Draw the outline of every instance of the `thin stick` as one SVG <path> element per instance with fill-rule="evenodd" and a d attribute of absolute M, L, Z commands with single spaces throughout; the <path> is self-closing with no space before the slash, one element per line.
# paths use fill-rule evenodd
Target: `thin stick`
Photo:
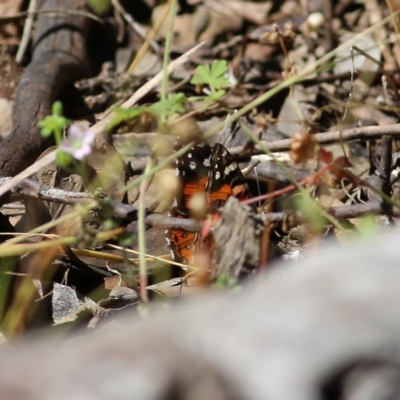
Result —
<path fill-rule="evenodd" d="M 133 17 L 128 13 L 120 3 L 119 0 L 112 0 L 112 4 L 125 20 L 131 27 L 144 41 L 150 45 L 155 53 L 159 53 L 160 49 L 158 45 L 155 41 L 148 37 L 140 25 L 134 21 Z"/>
<path fill-rule="evenodd" d="M 151 39 L 153 38 L 163 22 L 168 12 L 171 5 L 171 0 L 169 0 L 164 9 L 155 23 L 148 35 L 148 38 Z M 148 46 L 148 42 L 145 42 L 141 48 L 140 49 L 132 63 L 128 69 L 128 72 L 131 73 L 134 71 L 147 50 Z"/>
<path fill-rule="evenodd" d="M 73 205 L 78 203 L 85 204 L 92 203 L 96 200 L 92 193 L 84 192 L 80 192 L 68 191 L 41 184 L 37 181 L 29 178 L 26 178 L 20 182 L 10 190 L 10 200 L 13 201 L 22 197 L 31 197 L 60 204 L 69 205 Z M 128 205 L 115 201 L 111 201 L 114 215 L 120 218 L 134 220 L 138 210 Z M 8 182 L 12 178 L 6 177 L 2 177 L 0 180 L 0 187 Z M 16 206 L 12 206 L 13 209 Z"/>
<path fill-rule="evenodd" d="M 324 132 L 315 134 L 314 137 L 319 145 L 323 145 L 332 144 L 338 142 L 339 140 L 348 141 L 358 139 L 374 139 L 382 137 L 384 135 L 389 135 L 395 137 L 400 136 L 400 124 L 394 124 L 390 125 L 361 127 L 340 131 Z M 265 154 L 261 147 L 267 147 L 270 152 L 277 152 L 290 151 L 291 139 L 284 139 L 271 142 L 262 141 L 255 146 L 254 150 L 252 150 L 251 155 Z M 231 154 L 248 154 L 243 151 L 243 147 L 239 146 L 240 147 L 233 147 L 228 149 Z"/>
<path fill-rule="evenodd" d="M 34 18 L 32 14 L 28 14 L 28 16 L 25 22 L 22 36 L 19 48 L 16 57 L 16 61 L 17 63 L 21 63 L 30 39 L 33 24 Z M 30 0 L 29 6 L 28 9 L 28 13 L 31 13 L 37 10 L 37 0 Z"/>
<path fill-rule="evenodd" d="M 163 71 L 166 71 L 169 62 L 170 56 L 170 52 L 173 34 L 174 21 L 176 5 L 176 0 L 171 0 L 171 3 L 169 13 L 169 23 L 164 52 L 163 63 Z M 161 89 L 161 99 L 162 109 L 161 118 L 164 124 L 166 119 L 164 110 L 165 106 L 164 105 L 167 97 L 168 79 L 168 75 L 169 74 L 165 73 L 162 80 Z"/>
<path fill-rule="evenodd" d="M 76 237 L 63 237 L 65 238 L 43 241 L 36 243 L 12 244 L 5 245 L 1 246 L 0 251 L 0 257 L 9 257 L 18 256 L 24 254 L 29 253 L 43 249 L 53 248 L 61 245 L 70 245 L 76 242 Z"/>
<path fill-rule="evenodd" d="M 147 287 L 147 274 L 146 255 L 145 220 L 145 207 L 144 203 L 146 190 L 148 185 L 149 177 L 148 173 L 151 169 L 152 165 L 152 159 L 150 159 L 148 164 L 143 175 L 147 178 L 141 182 L 140 187 L 139 199 L 138 222 L 138 235 L 139 257 L 139 266 L 140 288 L 140 296 L 142 301 L 146 303 L 148 302 Z"/>

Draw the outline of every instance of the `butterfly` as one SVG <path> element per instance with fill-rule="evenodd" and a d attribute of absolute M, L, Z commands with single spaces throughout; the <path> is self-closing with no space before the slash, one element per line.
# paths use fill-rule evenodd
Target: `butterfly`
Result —
<path fill-rule="evenodd" d="M 175 198 L 175 203 L 170 212 L 171 216 L 182 218 L 190 218 L 190 201 L 195 194 L 203 195 L 208 209 L 216 209 L 224 205 L 227 199 L 231 196 L 244 200 L 249 198 L 249 190 L 242 173 L 233 157 L 223 145 L 218 143 L 211 147 L 208 143 L 197 143 L 187 153 L 176 159 L 175 163 L 177 176 L 180 181 L 181 191 Z M 169 228 L 167 232 L 167 241 L 174 261 L 186 264 L 193 264 L 197 253 L 211 254 L 215 245 L 210 236 L 204 237 L 199 233 L 188 232 Z M 182 145 L 177 142 L 174 149 L 178 150 Z"/>

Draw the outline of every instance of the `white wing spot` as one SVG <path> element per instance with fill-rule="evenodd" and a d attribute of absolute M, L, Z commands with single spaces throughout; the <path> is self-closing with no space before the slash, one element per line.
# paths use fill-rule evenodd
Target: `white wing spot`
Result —
<path fill-rule="evenodd" d="M 192 158 L 192 153 L 188 153 L 187 156 L 188 158 Z"/>
<path fill-rule="evenodd" d="M 190 169 L 194 170 L 196 167 L 196 163 L 192 161 L 191 161 L 189 165 Z"/>
<path fill-rule="evenodd" d="M 227 175 L 231 172 L 236 170 L 237 166 L 237 164 L 235 163 L 233 163 L 229 165 L 225 168 L 224 173 L 226 175 Z"/>
<path fill-rule="evenodd" d="M 218 170 L 215 174 L 215 179 L 218 180 L 219 180 L 219 179 L 221 175 L 219 171 Z"/>
<path fill-rule="evenodd" d="M 203 161 L 203 165 L 206 167 L 210 167 L 211 165 L 210 161 L 208 158 Z"/>

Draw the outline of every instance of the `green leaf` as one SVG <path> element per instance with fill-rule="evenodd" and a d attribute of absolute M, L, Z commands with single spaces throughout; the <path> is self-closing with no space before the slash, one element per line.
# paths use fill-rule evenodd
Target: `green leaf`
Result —
<path fill-rule="evenodd" d="M 212 91 L 215 91 L 221 89 L 230 85 L 229 80 L 226 75 L 228 71 L 227 61 L 223 60 L 214 60 L 211 65 L 200 65 L 196 68 L 195 73 L 193 77 L 190 82 L 195 85 L 209 85 Z"/>
<path fill-rule="evenodd" d="M 164 113 L 164 115 L 171 116 L 184 113 L 186 111 L 184 105 L 185 99 L 185 95 L 182 93 L 174 93 L 170 98 L 157 102 L 150 106 L 150 109 L 154 111 L 157 115 L 158 114 Z"/>
<path fill-rule="evenodd" d="M 358 220 L 357 228 L 361 235 L 367 238 L 377 236 L 379 232 L 379 228 L 376 222 L 376 216 L 375 216 L 371 214 L 365 214 L 367 215 L 362 215 Z"/>
<path fill-rule="evenodd" d="M 38 126 L 42 128 L 41 130 L 41 134 L 43 137 L 47 137 L 53 134 L 57 131 L 63 132 L 62 131 L 66 125 L 70 123 L 70 120 L 62 116 L 53 114 L 44 118 L 44 119 L 38 122 Z"/>
<path fill-rule="evenodd" d="M 100 16 L 102 16 L 108 13 L 111 9 L 111 5 L 112 5 L 110 0 L 87 0 L 88 6 L 92 9 L 94 13 Z"/>
<path fill-rule="evenodd" d="M 47 127 L 46 127 L 45 123 L 43 126 L 39 123 L 41 122 L 43 121 L 41 121 L 37 124 L 42 128 L 41 131 L 41 136 L 45 138 L 50 137 L 48 136 L 52 135 L 53 131 Z"/>
<path fill-rule="evenodd" d="M 319 211 L 315 201 L 310 195 L 310 193 L 299 193 L 293 196 L 293 200 L 294 200 L 297 207 L 304 217 L 316 232 L 321 232 L 325 224 L 325 219 L 321 215 Z"/>
<path fill-rule="evenodd" d="M 171 117 L 177 114 L 181 114 L 186 111 L 184 105 L 185 99 L 185 95 L 182 93 L 175 93 L 169 98 L 163 101 L 159 101 L 155 103 L 150 106 L 142 106 L 130 109 L 128 109 L 117 107 L 114 110 L 114 115 L 112 119 L 107 127 L 108 130 L 110 130 L 125 122 L 134 120 L 142 114 L 147 113 L 158 115 L 164 114 Z"/>
<path fill-rule="evenodd" d="M 119 236 L 117 240 L 118 240 L 119 245 L 124 247 L 131 246 L 133 242 L 137 237 L 137 233 L 131 232 L 125 232 L 125 233 Z"/>
<path fill-rule="evenodd" d="M 229 277 L 223 274 L 223 275 L 218 276 L 216 280 L 211 286 L 214 289 L 231 289 L 238 288 L 238 283 L 236 279 L 231 277 Z"/>
<path fill-rule="evenodd" d="M 116 222 L 111 219 L 108 219 L 104 221 L 102 225 L 102 230 L 104 231 L 108 231 L 116 228 L 117 226 Z"/>
<path fill-rule="evenodd" d="M 133 120 L 139 116 L 143 113 L 149 111 L 149 107 L 141 106 L 139 107 L 134 108 L 130 109 L 127 109 L 119 107 L 114 108 L 114 115 L 107 127 L 107 130 L 110 130 L 116 127 L 122 123 L 126 121 L 128 121 Z"/>
<path fill-rule="evenodd" d="M 204 98 L 205 103 L 208 104 L 209 104 L 220 101 L 225 94 L 227 92 L 224 90 L 216 90 L 218 91 L 214 91 L 210 92 L 209 96 Z"/>
<path fill-rule="evenodd" d="M 60 101 L 56 101 L 55 103 L 54 101 L 52 108 L 52 112 L 53 116 L 62 116 L 63 112 L 63 107 L 61 102 Z"/>

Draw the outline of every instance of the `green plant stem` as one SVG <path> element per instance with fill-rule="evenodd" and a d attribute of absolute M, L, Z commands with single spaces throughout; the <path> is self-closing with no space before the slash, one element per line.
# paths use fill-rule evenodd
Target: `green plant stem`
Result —
<path fill-rule="evenodd" d="M 151 160 L 146 167 L 143 175 L 139 179 L 135 180 L 136 184 L 140 182 L 139 208 L 138 211 L 138 234 L 139 256 L 140 296 L 143 302 L 148 303 L 147 286 L 147 274 L 146 251 L 145 222 L 145 208 L 144 204 L 145 200 L 145 195 L 148 183 L 148 178 L 154 174 L 154 168 L 151 168 Z M 176 9 L 176 0 L 171 0 L 169 15 L 168 33 L 166 39 L 163 61 L 163 75 L 161 87 L 161 103 L 162 107 L 161 116 L 162 123 L 166 122 L 165 102 L 167 97 L 168 81 L 168 72 L 169 56 L 171 47 L 173 32 L 173 26 Z M 133 187 L 133 182 L 128 186 Z M 127 186 L 125 190 L 129 190 Z M 168 163 L 163 164 L 168 165 Z"/>
<path fill-rule="evenodd" d="M 65 237 L 60 239 L 48 240 L 42 241 L 38 243 L 34 243 L 14 244 L 6 246 L 5 244 L 0 250 L 0 257 L 7 257 L 18 256 L 26 253 L 31 252 L 50 247 L 68 245 L 72 244 L 76 241 L 76 237 Z"/>
<path fill-rule="evenodd" d="M 60 128 L 56 128 L 58 129 L 55 129 L 54 133 L 56 145 L 59 146 L 62 141 L 63 137 L 62 136 L 62 132 Z"/>
<path fill-rule="evenodd" d="M 139 258 L 139 269 L 140 291 L 141 300 L 145 303 L 149 302 L 148 301 L 147 288 L 147 272 L 146 249 L 145 224 L 145 207 L 144 205 L 146 189 L 148 185 L 148 178 L 152 175 L 148 172 L 151 170 L 151 162 L 149 162 L 143 174 L 144 178 L 140 185 L 139 203 L 138 216 L 138 236 Z"/>
<path fill-rule="evenodd" d="M 173 34 L 174 20 L 175 15 L 176 11 L 176 0 L 171 0 L 171 3 L 169 13 L 169 18 L 168 31 L 166 39 L 163 60 L 163 77 L 161 87 L 161 104 L 165 104 L 165 101 L 167 97 L 168 83 L 168 75 L 167 71 L 170 57 L 170 52 Z M 162 105 L 161 119 L 164 124 L 166 121 L 166 114 L 163 106 Z"/>

